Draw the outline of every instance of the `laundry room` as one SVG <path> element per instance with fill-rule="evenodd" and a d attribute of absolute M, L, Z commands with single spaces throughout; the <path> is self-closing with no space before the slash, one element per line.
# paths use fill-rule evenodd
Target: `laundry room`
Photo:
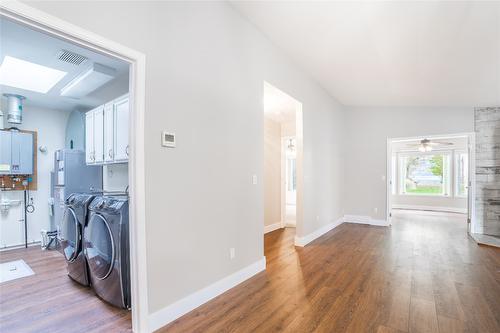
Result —
<path fill-rule="evenodd" d="M 21 320 L 26 309 L 34 307 L 42 320 L 27 323 L 31 331 L 45 331 L 49 324 L 50 304 L 60 304 L 60 321 L 72 316 L 71 304 L 80 299 L 83 310 L 96 315 L 79 321 L 75 325 L 102 325 L 113 321 L 114 327 L 129 329 L 131 325 L 130 313 L 131 301 L 130 291 L 129 194 L 129 78 L 130 67 L 128 62 L 93 50 L 46 32 L 37 30 L 6 18 L 0 18 L 0 282 L 0 308 L 8 310 L 10 316 L 0 319 L 1 330 L 14 331 Z"/>

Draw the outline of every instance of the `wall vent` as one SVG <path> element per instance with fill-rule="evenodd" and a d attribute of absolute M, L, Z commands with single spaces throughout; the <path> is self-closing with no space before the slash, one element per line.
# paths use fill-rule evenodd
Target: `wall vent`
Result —
<path fill-rule="evenodd" d="M 68 63 L 70 63 L 77 66 L 85 62 L 88 58 L 79 54 L 66 50 L 62 50 L 58 53 L 57 57 L 59 60 Z"/>

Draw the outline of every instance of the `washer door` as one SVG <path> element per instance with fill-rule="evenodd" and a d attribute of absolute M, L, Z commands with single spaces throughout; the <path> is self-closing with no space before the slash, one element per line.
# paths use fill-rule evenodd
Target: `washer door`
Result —
<path fill-rule="evenodd" d="M 63 217 L 62 221 L 61 230 L 61 242 L 64 255 L 67 261 L 72 261 L 77 257 L 80 246 L 81 238 L 81 229 L 79 224 L 75 213 L 73 209 L 69 207 L 66 207 Z"/>
<path fill-rule="evenodd" d="M 115 250 L 114 243 L 110 228 L 105 218 L 99 214 L 93 214 L 85 230 L 85 252 L 92 276 L 100 280 L 107 278 L 112 271 L 115 258 Z"/>

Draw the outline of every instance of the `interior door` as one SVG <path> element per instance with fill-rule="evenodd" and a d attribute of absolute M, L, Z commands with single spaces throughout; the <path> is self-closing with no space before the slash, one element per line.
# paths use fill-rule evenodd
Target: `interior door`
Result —
<path fill-rule="evenodd" d="M 468 166 L 467 175 L 467 230 L 469 234 L 473 233 L 474 231 L 472 227 L 473 212 L 474 208 L 474 192 L 472 186 L 472 180 L 475 176 L 473 173 L 475 172 L 474 168 L 474 164 L 473 160 L 474 156 L 472 156 L 472 145 L 475 144 L 471 137 L 468 137 L 467 154 L 467 168 Z"/>

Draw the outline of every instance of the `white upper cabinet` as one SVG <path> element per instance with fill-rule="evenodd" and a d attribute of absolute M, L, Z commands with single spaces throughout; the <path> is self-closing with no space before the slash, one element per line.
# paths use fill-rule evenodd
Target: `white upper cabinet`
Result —
<path fill-rule="evenodd" d="M 113 135 L 114 129 L 113 131 L 114 123 L 114 107 L 113 103 L 107 103 L 104 107 L 104 162 L 113 162 L 115 153 L 114 152 L 114 140 Z"/>
<path fill-rule="evenodd" d="M 128 135 L 129 107 L 129 100 L 127 94 L 86 113 L 86 158 L 87 164 L 99 164 L 124 163 L 128 161 L 129 148 Z"/>
<path fill-rule="evenodd" d="M 102 106 L 94 110 L 94 163 L 104 163 L 104 107 Z"/>
<path fill-rule="evenodd" d="M 94 156 L 94 114 L 93 110 L 88 112 L 87 112 L 85 116 L 85 142 L 86 158 L 86 162 L 87 164 L 91 164 L 95 163 Z"/>
<path fill-rule="evenodd" d="M 129 101 L 128 95 L 118 99 L 114 101 L 114 141 L 115 161 L 127 161 L 129 153 Z"/>

